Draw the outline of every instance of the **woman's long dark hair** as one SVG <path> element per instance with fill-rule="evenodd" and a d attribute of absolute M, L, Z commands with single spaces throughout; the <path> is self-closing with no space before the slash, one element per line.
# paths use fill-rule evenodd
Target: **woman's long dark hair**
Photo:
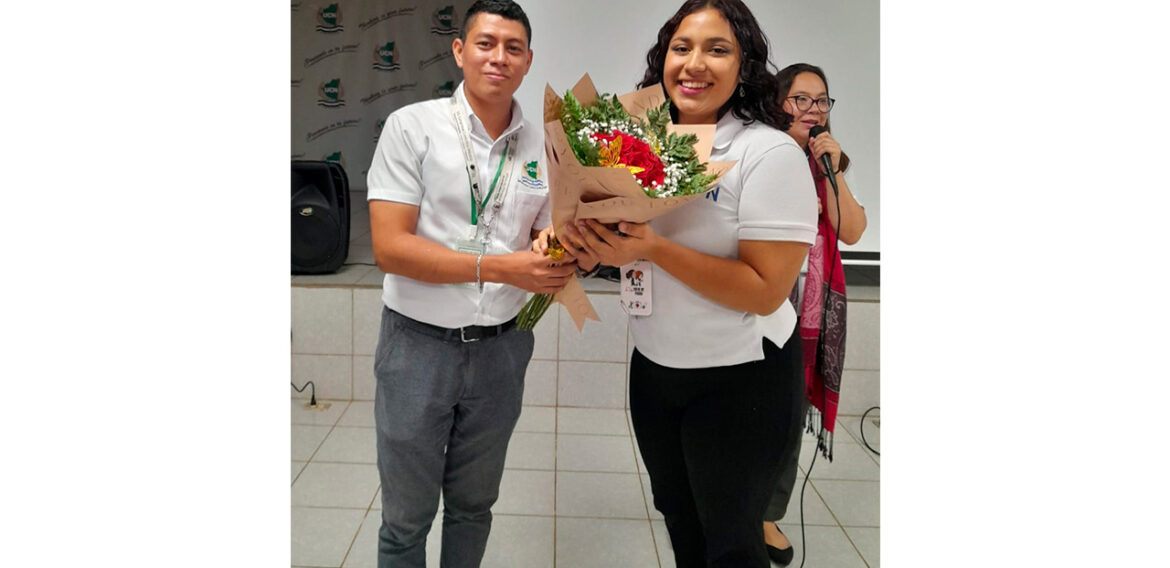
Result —
<path fill-rule="evenodd" d="M 637 87 L 644 88 L 662 83 L 664 65 L 670 41 L 684 18 L 693 13 L 708 7 L 718 10 L 729 23 L 741 50 L 739 79 L 745 95 L 740 96 L 738 87 L 730 99 L 719 111 L 720 118 L 729 110 L 738 118 L 749 123 L 758 121 L 783 131 L 788 130 L 792 117 L 784 113 L 776 96 L 778 91 L 776 77 L 769 70 L 769 43 L 753 14 L 741 0 L 687 0 L 671 18 L 660 28 L 656 45 L 651 48 L 646 57 L 647 67 L 644 77 Z"/>
<path fill-rule="evenodd" d="M 805 63 L 797 63 L 788 66 L 778 72 L 775 76 L 778 83 L 777 100 L 782 106 L 782 101 L 788 97 L 795 79 L 801 73 L 812 73 L 818 76 L 826 86 L 826 96 L 829 96 L 829 89 L 826 75 L 820 67 Z M 839 167 L 842 173 L 849 167 L 850 161 L 847 155 L 842 151 Z M 781 112 L 786 123 L 790 124 L 794 117 L 781 107 Z M 825 130 L 831 132 L 828 115 L 826 117 Z"/>

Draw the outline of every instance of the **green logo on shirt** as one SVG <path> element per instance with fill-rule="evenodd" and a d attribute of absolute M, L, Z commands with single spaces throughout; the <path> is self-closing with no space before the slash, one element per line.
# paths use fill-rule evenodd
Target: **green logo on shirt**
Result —
<path fill-rule="evenodd" d="M 522 177 L 519 181 L 524 185 L 532 189 L 547 189 L 544 181 L 540 179 L 542 173 L 539 166 L 538 160 L 532 160 L 524 164 L 526 177 Z"/>

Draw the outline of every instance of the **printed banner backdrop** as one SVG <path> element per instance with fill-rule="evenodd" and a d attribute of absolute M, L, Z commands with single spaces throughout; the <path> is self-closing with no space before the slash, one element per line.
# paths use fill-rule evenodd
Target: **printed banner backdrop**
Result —
<path fill-rule="evenodd" d="M 425 0 L 403 1 L 367 0 L 339 0 L 332 2 L 293 2 L 291 18 L 291 153 L 293 159 L 334 161 L 341 164 L 349 178 L 351 190 L 364 190 L 371 157 L 386 117 L 397 108 L 419 101 L 450 95 L 463 77 L 454 60 L 450 46 L 461 30 L 463 16 L 473 0 Z"/>

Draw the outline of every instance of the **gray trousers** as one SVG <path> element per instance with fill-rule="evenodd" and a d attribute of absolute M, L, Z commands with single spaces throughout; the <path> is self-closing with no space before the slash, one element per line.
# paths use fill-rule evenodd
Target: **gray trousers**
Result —
<path fill-rule="evenodd" d="M 426 566 L 425 541 L 436 513 L 442 491 L 444 510 L 440 566 L 444 568 L 479 567 L 485 550 L 492 519 L 491 508 L 498 496 L 508 442 L 521 411 L 525 372 L 533 350 L 533 332 L 511 330 L 492 338 L 463 344 L 457 336 L 446 340 L 413 326 L 406 317 L 384 307 L 374 365 L 376 380 L 375 413 L 378 467 L 381 481 L 382 521 L 379 531 L 378 568 L 420 568 Z"/>

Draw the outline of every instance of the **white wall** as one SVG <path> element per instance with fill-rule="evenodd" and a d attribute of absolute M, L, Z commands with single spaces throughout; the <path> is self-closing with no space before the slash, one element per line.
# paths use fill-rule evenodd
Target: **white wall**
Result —
<path fill-rule="evenodd" d="M 760 22 L 771 43 L 773 61 L 777 70 L 792 63 L 805 62 L 821 66 L 828 76 L 831 96 L 838 101 L 832 113 L 833 133 L 853 162 L 847 177 L 851 189 L 867 209 L 868 229 L 858 244 L 842 250 L 880 252 L 879 147 L 879 3 L 872 0 L 820 0 L 815 2 L 784 0 L 744 0 Z M 517 96 L 531 121 L 540 121 L 545 83 L 561 94 L 573 85 L 587 71 L 600 92 L 624 93 L 633 90 L 645 71 L 645 54 L 654 42 L 658 29 L 681 5 L 681 0 L 520 0 L 533 26 L 534 63 Z"/>

